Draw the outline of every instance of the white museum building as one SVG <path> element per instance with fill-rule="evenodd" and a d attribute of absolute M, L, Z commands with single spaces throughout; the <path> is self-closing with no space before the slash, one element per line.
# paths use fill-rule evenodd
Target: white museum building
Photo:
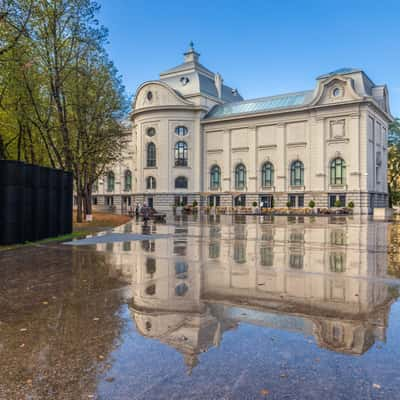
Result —
<path fill-rule="evenodd" d="M 202 205 L 239 206 L 251 206 L 254 202 L 265 207 L 307 206 L 312 199 L 318 207 L 331 207 L 338 204 L 347 205 L 353 201 L 356 213 L 371 213 L 374 207 L 386 207 L 388 202 L 387 176 L 388 126 L 392 119 L 386 85 L 377 85 L 360 69 L 344 68 L 318 76 L 314 89 L 248 100 L 244 100 L 236 89 L 225 85 L 221 75 L 210 71 L 199 62 L 199 55 L 191 44 L 182 64 L 161 73 L 159 79 L 143 83 L 137 90 L 131 114 L 131 139 L 127 142 L 122 161 L 111 167 L 107 174 L 99 181 L 93 196 L 95 205 L 125 208 L 146 202 L 158 210 L 170 210 L 173 204 L 197 202 Z"/>

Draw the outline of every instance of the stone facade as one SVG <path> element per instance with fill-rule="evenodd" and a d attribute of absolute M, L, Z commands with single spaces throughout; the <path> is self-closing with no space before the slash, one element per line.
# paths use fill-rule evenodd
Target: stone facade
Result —
<path fill-rule="evenodd" d="M 191 46 L 183 64 L 160 74 L 160 80 L 147 82 L 138 87 L 132 111 L 132 145 L 134 156 L 126 158 L 132 169 L 133 177 L 131 203 L 146 202 L 161 210 L 169 210 L 174 203 L 197 201 L 201 204 L 238 205 L 251 206 L 253 202 L 265 206 L 284 207 L 289 202 L 294 206 L 307 206 L 312 199 L 318 207 L 354 204 L 356 213 L 371 213 L 373 208 L 386 206 L 388 201 L 386 178 L 388 125 L 392 119 L 389 108 L 387 86 L 376 86 L 362 70 L 345 68 L 317 77 L 315 88 L 311 90 L 251 100 L 243 100 L 237 90 L 224 85 L 221 75 L 213 73 L 199 63 L 199 55 Z"/>

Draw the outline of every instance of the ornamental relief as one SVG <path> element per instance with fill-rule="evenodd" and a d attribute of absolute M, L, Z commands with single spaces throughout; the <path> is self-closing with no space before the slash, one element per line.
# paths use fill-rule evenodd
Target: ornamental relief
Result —
<path fill-rule="evenodd" d="M 330 121 L 329 128 L 330 136 L 329 134 L 330 139 L 341 138 L 345 137 L 345 119 L 341 119 L 337 120 L 334 120 Z"/>

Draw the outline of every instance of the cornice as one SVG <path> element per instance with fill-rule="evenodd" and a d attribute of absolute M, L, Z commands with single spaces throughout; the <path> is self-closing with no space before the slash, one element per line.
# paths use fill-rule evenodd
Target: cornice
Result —
<path fill-rule="evenodd" d="M 207 108 L 203 106 L 191 105 L 158 105 L 156 106 L 152 106 L 144 108 L 142 108 L 132 111 L 130 115 L 131 120 L 134 120 L 135 117 L 141 114 L 154 112 L 161 111 L 168 111 L 172 110 L 179 111 L 185 110 L 190 111 L 207 111 Z"/>

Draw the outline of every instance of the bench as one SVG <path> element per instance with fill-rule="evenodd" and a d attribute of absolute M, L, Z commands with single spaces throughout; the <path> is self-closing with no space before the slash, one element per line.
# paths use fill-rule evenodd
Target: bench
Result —
<path fill-rule="evenodd" d="M 166 222 L 166 214 L 154 213 L 149 217 L 151 218 L 156 222 Z"/>

